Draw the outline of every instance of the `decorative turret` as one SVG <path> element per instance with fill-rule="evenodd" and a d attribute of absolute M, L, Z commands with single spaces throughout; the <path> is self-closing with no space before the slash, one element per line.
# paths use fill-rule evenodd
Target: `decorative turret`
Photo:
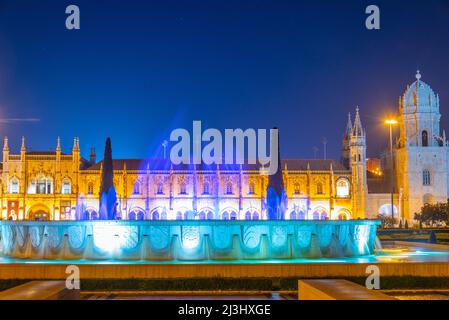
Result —
<path fill-rule="evenodd" d="M 26 137 L 22 136 L 21 149 L 21 160 L 24 161 L 25 159 L 26 153 L 26 149 L 25 138 Z"/>
<path fill-rule="evenodd" d="M 57 140 L 56 152 L 61 152 L 60 138 L 58 135 Z"/>
<path fill-rule="evenodd" d="M 91 148 L 90 150 L 90 154 L 89 161 L 91 165 L 94 165 L 96 162 L 96 153 L 95 148 Z"/>
<path fill-rule="evenodd" d="M 80 138 L 76 137 L 75 136 L 72 150 L 73 153 L 78 152 L 80 151 L 79 144 L 79 139 Z"/>
<path fill-rule="evenodd" d="M 9 151 L 8 138 L 6 135 L 4 138 L 3 155 L 3 162 L 4 166 L 5 164 L 8 160 L 9 156 Z"/>
<path fill-rule="evenodd" d="M 60 162 L 61 158 L 61 151 L 60 138 L 58 135 L 57 139 L 56 154 L 57 161 Z"/>

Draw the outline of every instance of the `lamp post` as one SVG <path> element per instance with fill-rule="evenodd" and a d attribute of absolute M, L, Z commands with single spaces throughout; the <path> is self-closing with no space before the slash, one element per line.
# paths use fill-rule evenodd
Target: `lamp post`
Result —
<path fill-rule="evenodd" d="M 394 185 L 393 181 L 394 173 L 393 150 L 392 128 L 392 127 L 398 123 L 397 120 L 393 119 L 388 119 L 384 122 L 389 125 L 389 129 L 390 149 L 390 161 L 391 167 L 390 178 L 391 198 L 391 215 L 393 222 L 394 220 Z"/>

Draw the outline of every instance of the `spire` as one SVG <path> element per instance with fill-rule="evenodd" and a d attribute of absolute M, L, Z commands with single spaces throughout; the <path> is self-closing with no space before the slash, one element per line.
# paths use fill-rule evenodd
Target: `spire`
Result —
<path fill-rule="evenodd" d="M 363 136 L 363 129 L 360 118 L 359 112 L 359 108 L 357 105 L 356 110 L 356 114 L 354 122 L 354 125 L 352 129 L 352 134 L 355 136 Z"/>
<path fill-rule="evenodd" d="M 75 151 L 79 151 L 79 141 L 77 137 L 75 137 L 74 139 L 73 150 L 72 148 L 73 153 Z"/>
<path fill-rule="evenodd" d="M 57 140 L 57 144 L 56 151 L 59 152 L 61 151 L 60 141 L 60 137 L 58 135 Z"/>
<path fill-rule="evenodd" d="M 25 138 L 26 137 L 22 136 L 22 140 L 21 149 L 22 152 L 26 151 Z"/>
<path fill-rule="evenodd" d="M 348 119 L 345 133 L 346 136 L 350 136 L 351 135 L 352 127 L 351 113 L 349 111 L 348 115 Z"/>
<path fill-rule="evenodd" d="M 5 151 L 9 151 L 8 141 L 8 137 L 6 135 L 4 138 L 4 143 L 3 150 Z"/>
<path fill-rule="evenodd" d="M 95 148 L 91 148 L 90 151 L 90 159 L 89 161 L 93 166 L 96 162 L 96 153 Z"/>

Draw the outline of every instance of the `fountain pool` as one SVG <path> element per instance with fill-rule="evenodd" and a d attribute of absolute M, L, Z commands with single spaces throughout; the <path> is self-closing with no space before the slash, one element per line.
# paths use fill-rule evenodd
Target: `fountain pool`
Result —
<path fill-rule="evenodd" d="M 367 259 L 375 253 L 376 231 L 379 221 L 373 220 L 327 221 L 303 220 L 288 220 L 230 221 L 214 220 L 200 221 L 196 220 L 174 221 L 103 221 L 0 221 L 0 262 L 14 261 L 29 262 L 45 262 L 82 261 L 90 263 L 100 263 L 104 261 L 122 263 L 186 263 L 190 262 L 263 263 L 280 261 L 284 263 L 312 262 L 317 260 L 334 261 L 348 261 L 360 259 Z"/>

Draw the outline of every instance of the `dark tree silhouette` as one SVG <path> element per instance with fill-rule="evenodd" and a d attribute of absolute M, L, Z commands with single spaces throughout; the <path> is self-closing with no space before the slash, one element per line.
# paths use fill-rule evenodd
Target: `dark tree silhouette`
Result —
<path fill-rule="evenodd" d="M 100 202 L 100 219 L 112 220 L 116 218 L 116 201 L 117 203 L 116 195 L 113 183 L 113 169 L 112 154 L 111 139 L 108 137 L 106 141 L 104 155 L 102 172 L 101 177 Z"/>
<path fill-rule="evenodd" d="M 273 220 L 280 220 L 284 219 L 284 214 L 286 207 L 286 197 L 285 190 L 283 182 L 283 177 L 281 161 L 280 155 L 279 134 L 278 137 L 278 149 L 277 155 L 270 155 L 278 157 L 278 165 L 276 173 L 272 175 L 269 175 L 268 181 L 267 192 L 267 199 L 268 219 Z"/>
<path fill-rule="evenodd" d="M 107 194 L 111 187 L 113 187 L 113 169 L 112 156 L 111 139 L 108 137 L 106 140 L 105 148 L 104 152 L 103 165 L 102 172 L 101 181 L 100 198 L 103 193 Z"/>

